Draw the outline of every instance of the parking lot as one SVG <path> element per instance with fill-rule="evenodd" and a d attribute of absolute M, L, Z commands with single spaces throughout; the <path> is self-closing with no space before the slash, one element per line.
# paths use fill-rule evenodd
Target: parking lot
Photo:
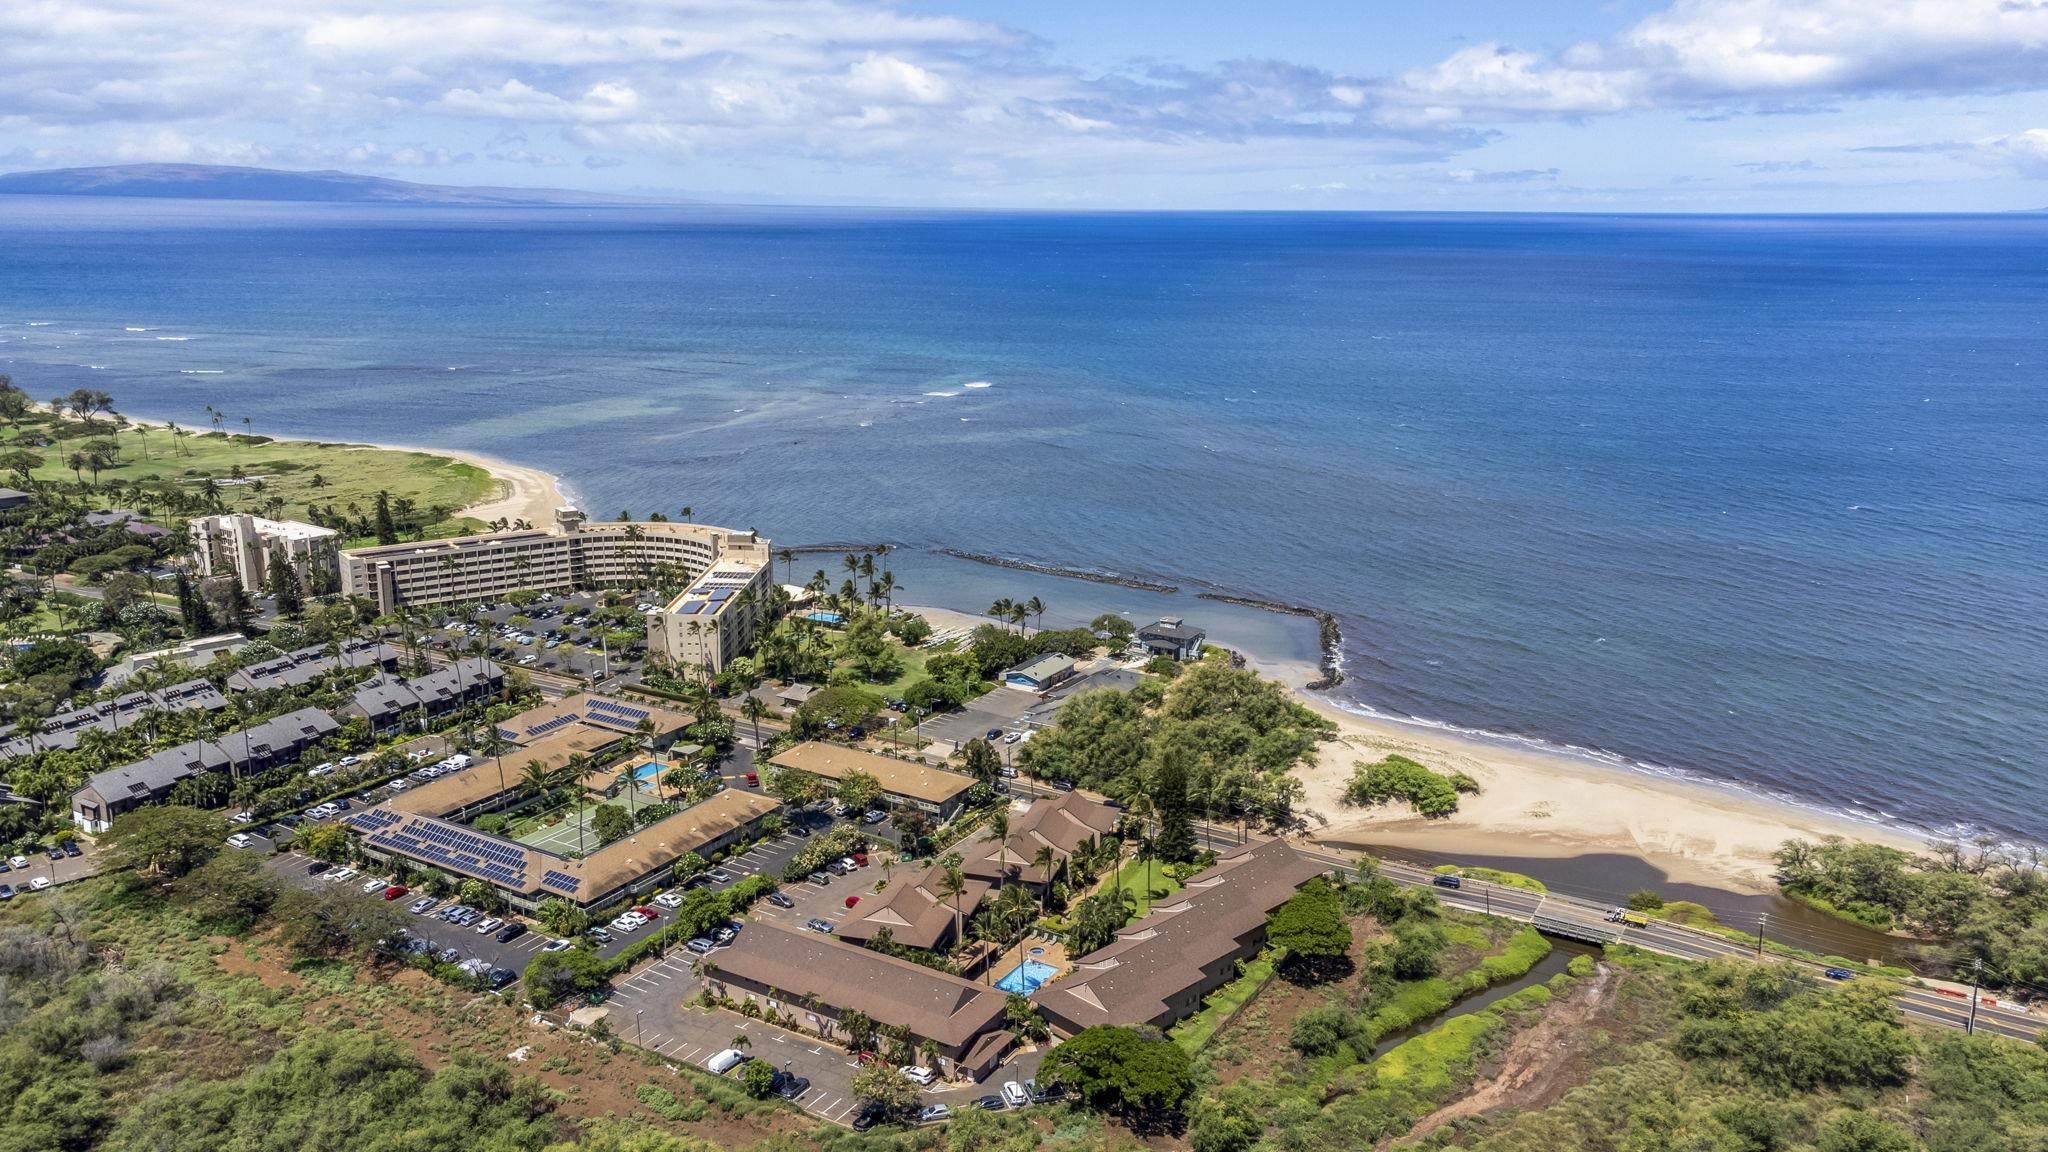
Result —
<path fill-rule="evenodd" d="M 972 739 L 983 737 L 991 730 L 1015 731 L 1022 715 L 1041 702 L 1036 694 L 1006 687 L 998 688 L 964 704 L 960 710 L 928 718 L 921 725 L 922 736 L 932 743 L 923 751 L 928 758 L 943 759 Z"/>
<path fill-rule="evenodd" d="M 452 615 L 440 617 L 425 639 L 428 646 L 452 656 L 466 654 L 477 639 L 489 643 L 488 656 L 508 666 L 592 680 L 629 676 L 639 669 L 639 661 L 631 654 L 613 651 L 608 659 L 588 625 L 576 626 L 566 623 L 571 617 L 593 610 L 599 598 L 598 593 L 558 594 L 551 600 L 522 607 L 502 602 L 474 615 L 478 633 L 473 636 L 462 630 L 461 621 Z M 515 616 L 523 616 L 529 621 L 518 634 L 533 637 L 533 643 L 524 643 L 497 631 Z"/>
<path fill-rule="evenodd" d="M 15 895 L 24 896 L 38 890 L 33 886 L 39 880 L 49 881 L 46 888 L 84 879 L 95 873 L 91 846 L 82 841 L 77 843 L 81 854 L 77 856 L 59 855 L 53 858 L 45 851 L 39 850 L 21 857 L 18 865 L 13 858 L 0 858 L 0 865 L 6 868 L 0 874 L 0 885 L 6 885 Z"/>

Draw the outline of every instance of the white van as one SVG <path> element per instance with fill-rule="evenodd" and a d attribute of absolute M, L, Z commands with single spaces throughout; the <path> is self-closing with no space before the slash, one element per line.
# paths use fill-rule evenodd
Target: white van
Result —
<path fill-rule="evenodd" d="M 714 1074 L 722 1075 L 745 1061 L 746 1057 L 742 1050 L 729 1048 L 720 1051 L 707 1058 L 705 1065 L 706 1069 Z"/>
<path fill-rule="evenodd" d="M 444 762 L 451 770 L 461 770 L 469 767 L 475 762 L 468 754 L 457 753 L 448 757 Z"/>

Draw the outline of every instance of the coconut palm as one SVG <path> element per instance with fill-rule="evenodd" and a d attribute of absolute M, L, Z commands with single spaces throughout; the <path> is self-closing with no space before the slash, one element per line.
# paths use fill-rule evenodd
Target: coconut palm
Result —
<path fill-rule="evenodd" d="M 1020 606 L 1034 617 L 1034 627 L 1042 629 L 1042 616 L 1045 606 L 1040 599 L 1034 595 Z"/>
<path fill-rule="evenodd" d="M 1033 858 L 1033 866 L 1039 870 L 1041 882 L 1040 903 L 1040 912 L 1043 916 L 1049 894 L 1053 871 L 1058 866 L 1058 855 L 1050 845 L 1041 845 Z"/>
<path fill-rule="evenodd" d="M 770 714 L 770 709 L 758 696 L 750 694 L 743 698 L 740 707 L 741 715 L 751 723 L 756 747 L 761 747 L 760 721 Z"/>
<path fill-rule="evenodd" d="M 999 598 L 992 603 L 985 614 L 1002 621 L 1007 621 L 1015 604 L 1008 598 Z"/>
<path fill-rule="evenodd" d="M 936 885 L 937 893 L 952 901 L 955 913 L 955 940 L 960 940 L 963 914 L 959 899 L 967 886 L 962 864 L 962 857 L 957 853 L 949 853 L 942 862 L 943 873 Z"/>

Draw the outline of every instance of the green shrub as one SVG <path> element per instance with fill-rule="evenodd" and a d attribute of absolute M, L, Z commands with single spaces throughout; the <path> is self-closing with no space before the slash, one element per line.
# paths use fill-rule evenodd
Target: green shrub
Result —
<path fill-rule="evenodd" d="M 1404 800 L 1420 815 L 1433 818 L 1447 816 L 1457 810 L 1459 791 L 1451 778 L 1435 772 L 1415 761 L 1399 755 L 1391 755 L 1371 765 L 1358 764 L 1343 796 L 1343 802 L 1356 806 L 1376 806 L 1394 800 Z"/>

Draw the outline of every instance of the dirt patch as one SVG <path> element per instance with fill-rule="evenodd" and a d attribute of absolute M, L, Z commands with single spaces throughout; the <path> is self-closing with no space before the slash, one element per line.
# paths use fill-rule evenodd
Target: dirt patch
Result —
<path fill-rule="evenodd" d="M 241 976 L 252 976 L 269 989 L 298 990 L 304 983 L 266 946 L 256 946 L 257 958 L 251 959 L 248 954 L 250 946 L 240 941 L 225 937 L 213 937 L 214 941 L 224 949 L 215 956 L 215 963 L 225 974 Z"/>
<path fill-rule="evenodd" d="M 1531 1110 L 1551 1106 L 1581 1079 L 1571 1073 L 1582 1045 L 1593 1035 L 1592 1020 L 1605 1003 L 1614 972 L 1605 963 L 1598 965 L 1592 978 L 1576 984 L 1566 997 L 1551 1004 L 1537 1024 L 1516 1033 L 1499 1056 L 1497 1071 L 1458 1099 L 1423 1117 L 1400 1141 L 1418 1141 L 1452 1120 L 1508 1108 Z"/>
<path fill-rule="evenodd" d="M 1366 916 L 1352 919 L 1353 941 L 1349 956 L 1352 966 L 1351 974 L 1329 983 L 1306 985 L 1296 983 L 1283 974 L 1276 974 L 1264 987 L 1210 1043 L 1211 1070 L 1222 1085 L 1246 1078 L 1271 1079 L 1281 1067 L 1293 1064 L 1297 1057 L 1286 1041 L 1296 1018 L 1307 1010 L 1327 1004 L 1339 1004 L 1356 1011 L 1363 1005 L 1368 990 L 1364 987 L 1365 958 L 1370 945 L 1384 935 L 1376 921 Z"/>

